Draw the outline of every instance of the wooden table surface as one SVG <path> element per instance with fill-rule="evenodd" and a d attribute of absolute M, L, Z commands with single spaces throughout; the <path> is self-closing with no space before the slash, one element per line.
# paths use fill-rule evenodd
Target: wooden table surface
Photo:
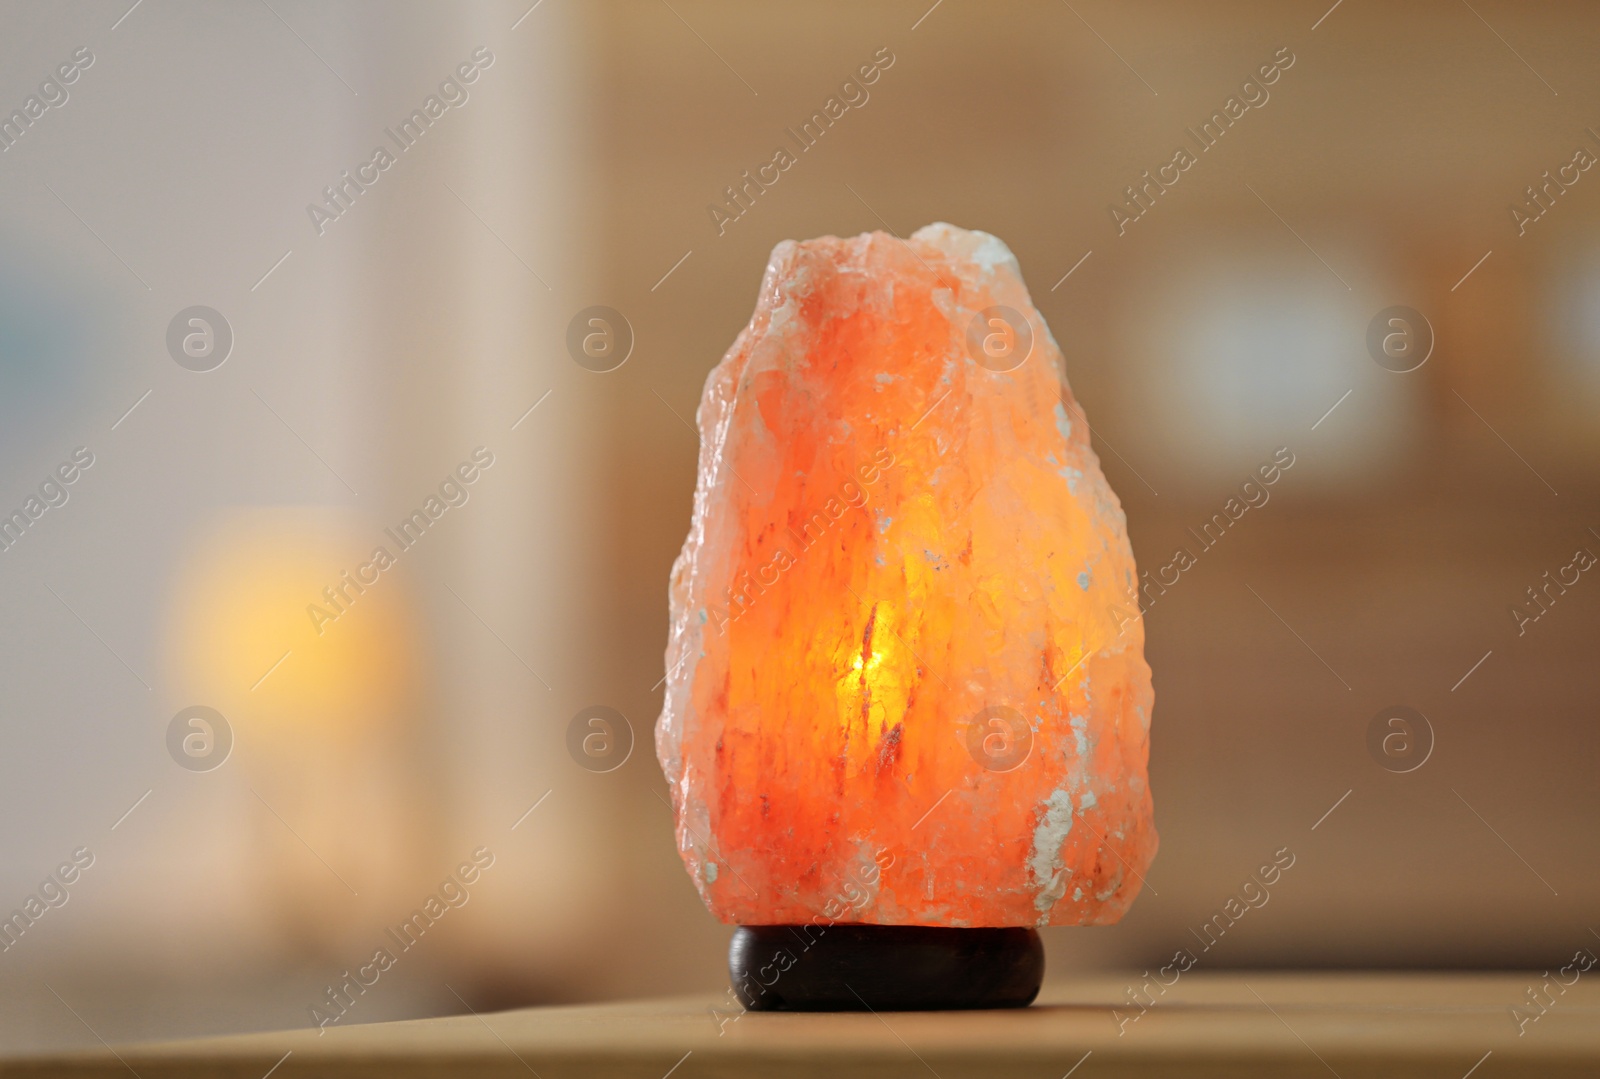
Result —
<path fill-rule="evenodd" d="M 1125 1003 L 1128 980 L 1100 977 L 1052 983 L 1030 1009 L 1006 1012 L 842 1014 L 740 1014 L 717 996 L 545 1008 L 400 1022 L 115 1047 L 0 1063 L 0 1076 L 213 1076 L 285 1079 L 298 1076 L 609 1077 L 632 1079 L 757 1076 L 767 1079 L 850 1079 L 861 1076 L 973 1079 L 1104 1079 L 1133 1076 L 1234 1077 L 1427 1077 L 1433 1079 L 1600 1076 L 1600 969 L 1566 987 L 1539 974 L 1382 974 L 1186 973 L 1146 1011 Z M 1544 985 L 1543 1011 L 1529 1002 L 1528 989 Z"/>

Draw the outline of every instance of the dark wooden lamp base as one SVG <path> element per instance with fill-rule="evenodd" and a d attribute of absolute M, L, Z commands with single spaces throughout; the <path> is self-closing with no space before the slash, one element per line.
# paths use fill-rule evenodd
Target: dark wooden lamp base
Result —
<path fill-rule="evenodd" d="M 740 926 L 730 945 L 730 973 L 735 991 L 746 1009 L 768 1011 L 887 1011 L 1014 1008 L 1029 1006 L 1041 987 L 1045 958 L 1039 934 L 1032 928 L 962 928 L 835 924 L 792 926 Z"/>

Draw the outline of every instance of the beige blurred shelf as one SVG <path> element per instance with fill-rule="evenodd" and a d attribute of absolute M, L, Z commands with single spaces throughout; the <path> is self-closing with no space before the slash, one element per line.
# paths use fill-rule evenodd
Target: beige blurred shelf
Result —
<path fill-rule="evenodd" d="M 1205 974 L 1187 973 L 1138 1019 L 1118 1024 L 1138 1009 L 1124 1004 L 1128 981 L 1102 977 L 1053 983 L 1031 1009 L 1010 1012 L 843 1014 L 746 1014 L 719 1029 L 711 1008 L 731 1019 L 720 998 L 710 996 L 536 1009 L 346 1027 L 128 1046 L 0 1063 L 0 1076 L 242 1077 L 410 1077 L 414 1076 L 663 1079 L 746 1076 L 842 1079 L 865 1076 L 977 1079 L 1110 1079 L 1114 1077 L 1427 1077 L 1433 1079 L 1600 1076 L 1600 970 L 1585 974 L 1520 1031 L 1512 1008 L 1527 1008 L 1527 989 L 1544 981 L 1536 974 Z"/>

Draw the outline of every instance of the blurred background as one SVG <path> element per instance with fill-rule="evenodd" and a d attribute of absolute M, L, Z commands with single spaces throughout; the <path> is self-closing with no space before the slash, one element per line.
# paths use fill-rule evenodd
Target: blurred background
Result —
<path fill-rule="evenodd" d="M 766 256 L 777 240 L 954 222 L 1009 242 L 1062 349 L 1143 568 L 1198 557 L 1145 613 L 1156 691 L 1151 772 L 1162 849 L 1134 911 L 1116 928 L 1046 930 L 1053 974 L 1166 963 L 1282 847 L 1295 864 L 1204 959 L 1204 966 L 1551 967 L 1589 946 L 1600 883 L 1600 578 L 1582 569 L 1600 553 L 1600 188 L 1578 151 L 1600 158 L 1600 12 L 1579 3 L 1033 3 L 738 4 L 719 0 L 356 3 L 88 0 L 1 8 L 0 213 L 0 736 L 0 912 L 34 912 L 0 955 L 0 1052 L 315 1023 L 313 1011 L 433 895 L 445 912 L 341 1017 L 342 1024 L 540 1003 L 723 989 L 728 930 L 705 913 L 677 859 L 653 742 L 667 632 L 666 579 L 690 519 L 700 386 L 751 312 Z M 855 100 L 781 178 L 720 228 L 710 209 L 841 94 Z M 1282 447 L 1295 464 L 1212 548 L 1194 535 Z M 611 371 L 568 348 L 569 323 L 599 305 L 627 360 Z M 883 49 L 894 59 L 862 93 L 840 88 Z M 1195 164 L 1129 201 L 1183 146 Z M 1233 123 L 1204 151 L 1200 127 L 1231 107 Z"/>

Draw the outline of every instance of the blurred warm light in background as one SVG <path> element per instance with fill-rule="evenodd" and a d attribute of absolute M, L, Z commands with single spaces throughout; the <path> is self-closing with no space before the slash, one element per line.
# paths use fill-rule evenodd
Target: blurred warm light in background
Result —
<path fill-rule="evenodd" d="M 350 512 L 324 507 L 265 507 L 232 511 L 200 529 L 174 588 L 172 684 L 217 708 L 232 727 L 252 795 L 269 811 L 239 823 L 252 833 L 253 891 L 268 899 L 286 944 L 307 955 L 333 953 L 373 918 L 385 915 L 383 898 L 407 889 L 431 861 L 443 857 L 411 792 L 427 781 L 418 758 L 418 613 L 402 582 L 375 577 L 360 593 L 342 575 L 365 539 Z M 334 905 L 318 898 L 343 889 L 351 894 Z M 362 618 L 345 617 L 359 600 Z M 360 880 L 368 896 L 363 900 L 351 880 Z"/>
<path fill-rule="evenodd" d="M 175 656 L 174 681 L 200 699 L 212 701 L 260 732 L 262 747 L 289 746 L 305 741 L 376 742 L 395 737 L 404 711 L 416 700 L 418 613 L 400 581 L 377 576 L 374 563 L 353 557 L 371 545 L 349 513 L 323 507 L 238 510 L 202 528 L 173 588 L 175 602 L 171 646 Z M 357 564 L 374 567 L 366 586 L 343 575 L 360 572 Z M 363 618 L 343 618 L 358 605 Z"/>
<path fill-rule="evenodd" d="M 1122 425 L 1144 428 L 1138 437 L 1185 473 L 1184 482 L 1241 482 L 1250 476 L 1250 458 L 1292 440 L 1303 448 L 1311 426 L 1348 391 L 1368 402 L 1356 422 L 1333 425 L 1317 442 L 1333 451 L 1312 457 L 1295 477 L 1297 487 L 1309 480 L 1324 490 L 1372 485 L 1416 437 L 1416 388 L 1413 384 L 1392 385 L 1392 375 L 1372 363 L 1347 363 L 1349 338 L 1366 330 L 1353 316 L 1335 277 L 1315 261 L 1267 237 L 1250 238 L 1197 234 L 1123 300 L 1120 317 L 1137 397 L 1124 398 L 1129 414 L 1120 418 Z M 1383 263 L 1348 247 L 1329 250 L 1352 277 L 1367 282 L 1384 277 Z"/>
<path fill-rule="evenodd" d="M 1600 249 L 1591 248 L 1573 256 L 1556 276 L 1546 309 L 1542 314 L 1558 365 L 1558 380 L 1569 408 L 1591 411 L 1600 403 Z"/>

